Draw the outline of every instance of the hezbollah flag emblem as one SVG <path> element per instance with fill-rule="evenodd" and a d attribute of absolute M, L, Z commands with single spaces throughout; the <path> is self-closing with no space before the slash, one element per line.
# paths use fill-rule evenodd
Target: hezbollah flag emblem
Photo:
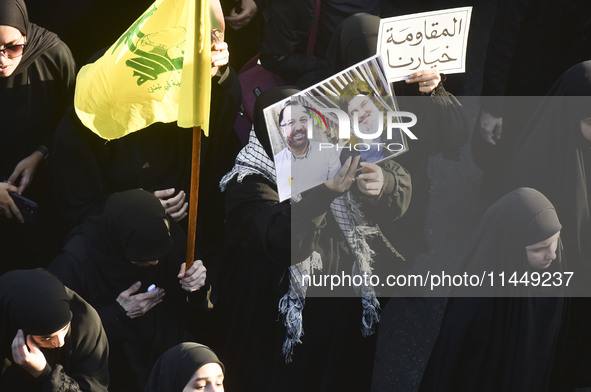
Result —
<path fill-rule="evenodd" d="M 207 136 L 211 87 L 210 42 L 210 15 L 208 2 L 191 0 L 157 0 L 97 61 L 81 68 L 77 77 L 74 102 L 76 112 L 83 124 L 104 139 L 116 139 L 146 127 L 153 123 L 178 121 L 180 127 L 201 126 Z"/>

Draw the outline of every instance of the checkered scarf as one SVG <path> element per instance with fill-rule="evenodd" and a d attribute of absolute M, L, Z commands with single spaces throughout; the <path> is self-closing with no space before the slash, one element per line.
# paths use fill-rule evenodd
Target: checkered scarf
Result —
<path fill-rule="evenodd" d="M 276 182 L 275 166 L 273 160 L 269 157 L 255 134 L 254 129 L 252 129 L 249 136 L 249 142 L 239 153 L 236 158 L 234 167 L 220 180 L 220 189 L 224 192 L 228 184 L 236 175 L 239 183 L 243 181 L 244 177 L 255 174 L 261 175 L 272 182 Z"/>

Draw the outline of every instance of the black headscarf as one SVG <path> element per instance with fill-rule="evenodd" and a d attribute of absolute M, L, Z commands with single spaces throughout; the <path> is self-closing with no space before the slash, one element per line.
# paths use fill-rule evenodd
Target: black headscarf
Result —
<path fill-rule="evenodd" d="M 195 372 L 204 365 L 211 363 L 215 363 L 219 364 L 225 373 L 224 366 L 213 351 L 208 347 L 197 343 L 185 342 L 178 345 L 170 349 L 161 356 L 155 364 L 150 375 L 145 392 L 181 392 L 189 381 Z"/>
<path fill-rule="evenodd" d="M 547 239 L 561 230 L 561 225 L 555 210 L 553 206 L 547 198 L 537 190 L 530 188 L 519 188 L 505 195 L 487 209 L 480 221 L 475 233 L 475 237 L 465 259 L 467 267 L 477 265 L 486 269 L 487 266 L 521 270 L 527 269 L 525 247 Z"/>
<path fill-rule="evenodd" d="M 364 60 L 376 54 L 380 18 L 374 15 L 361 13 L 347 19 L 341 23 L 335 31 L 332 41 L 328 49 L 328 58 L 331 64 L 333 71 L 337 72 Z"/>
<path fill-rule="evenodd" d="M 73 231 L 63 250 L 49 267 L 68 287 L 73 288 L 98 311 L 112 346 L 110 359 L 111 371 L 111 384 L 114 389 L 121 388 L 143 389 L 153 364 L 162 353 L 180 342 L 192 340 L 186 323 L 198 313 L 201 298 L 206 294 L 203 290 L 190 294 L 181 288 L 177 276 L 182 261 L 174 247 L 174 238 L 182 237 L 181 230 L 169 221 L 159 200 L 150 192 L 140 189 L 135 189 L 113 194 L 106 200 L 104 213 L 88 218 L 84 224 Z M 140 317 L 130 319 L 116 298 L 124 291 L 129 289 L 137 282 L 141 282 L 141 286 L 133 286 L 137 293 L 145 293 L 151 284 L 166 291 L 163 302 Z M 142 263 L 155 260 L 159 261 L 157 265 Z M 166 223 L 170 222 L 170 233 Z"/>
<path fill-rule="evenodd" d="M 26 46 L 19 64 L 13 75 L 21 72 L 34 62 L 34 60 L 46 50 L 58 44 L 60 41 L 57 35 L 29 21 L 27 9 L 23 0 L 3 0 L 0 3 L 0 25 L 5 25 L 15 27 L 26 37 Z"/>
<path fill-rule="evenodd" d="M 563 287 L 554 288 L 532 287 L 520 283 L 514 286 L 509 281 L 510 276 L 516 271 L 518 282 L 528 268 L 525 246 L 530 245 L 549 238 L 561 229 L 556 212 L 545 196 L 532 188 L 519 188 L 502 197 L 488 209 L 480 221 L 465 261 L 468 265 L 460 273 L 475 274 L 494 271 L 495 286 L 488 297 L 452 297 L 448 301 L 438 338 L 423 376 L 420 392 L 449 392 L 478 391 L 485 392 L 508 391 L 548 391 L 553 381 L 557 365 L 556 358 L 562 359 L 568 304 Z M 546 271 L 555 271 L 562 267 L 560 247 L 556 259 Z M 502 269 L 505 273 L 504 289 L 499 287 L 501 283 L 498 273 Z M 473 288 L 458 293 L 470 295 L 479 292 Z"/>
<path fill-rule="evenodd" d="M 174 244 L 166 223 L 168 218 L 159 200 L 150 192 L 140 189 L 136 189 L 113 194 L 107 199 L 104 211 L 101 215 L 89 218 L 83 226 L 84 239 L 90 258 L 103 276 L 103 281 L 111 286 L 111 293 L 116 296 L 121 292 L 127 289 L 136 281 L 146 282 L 156 274 L 156 268 L 135 265 L 129 261 L 143 262 L 160 260 L 173 252 Z"/>
<path fill-rule="evenodd" d="M 591 177 L 587 174 L 591 168 L 591 143 L 585 140 L 581 133 L 580 120 L 591 117 L 591 61 L 586 61 L 571 68 L 561 76 L 548 93 L 517 143 L 509 164 L 505 185 L 506 190 L 524 186 L 536 188 L 545 195 L 556 207 L 560 220 L 564 227 L 562 236 L 569 268 L 575 272 L 573 279 L 576 288 L 585 286 L 587 279 L 591 274 L 591 215 L 590 211 L 591 199 Z"/>
<path fill-rule="evenodd" d="M 14 270 L 3 274 L 0 278 L 0 359 L 7 357 L 11 350 L 10 346 L 16 334 L 18 329 L 22 329 L 25 335 L 48 335 L 58 331 L 70 322 L 72 318 L 72 314 L 64 285 L 53 274 L 41 269 L 33 270 Z"/>
<path fill-rule="evenodd" d="M 591 344 L 589 332 L 591 321 L 589 314 L 589 279 L 591 275 L 591 179 L 589 172 L 591 168 L 591 145 L 581 134 L 580 120 L 591 116 L 591 61 L 585 61 L 570 68 L 556 81 L 538 108 L 517 142 L 509 163 L 504 188 L 510 189 L 520 186 L 531 186 L 543 192 L 556 207 L 560 220 L 564 227 L 561 234 L 568 271 L 574 272 L 570 285 L 573 297 L 582 297 L 572 299 L 570 315 L 568 352 L 564 357 L 568 361 L 562 361 L 569 374 L 568 381 L 584 378 L 584 385 L 588 385 L 591 373 L 589 355 Z"/>
<path fill-rule="evenodd" d="M 381 19 L 377 16 L 364 13 L 358 13 L 347 18 L 336 29 L 329 47 L 327 57 L 331 66 L 332 71 L 336 73 L 369 58 L 377 54 L 377 47 L 379 27 Z M 394 83 L 392 87 L 396 90 L 396 95 L 413 96 L 420 95 L 418 88 L 415 84 L 398 83 Z"/>

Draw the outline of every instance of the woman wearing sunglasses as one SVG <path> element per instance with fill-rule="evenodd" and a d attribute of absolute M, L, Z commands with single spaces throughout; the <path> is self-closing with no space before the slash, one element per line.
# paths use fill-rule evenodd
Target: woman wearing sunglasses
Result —
<path fill-rule="evenodd" d="M 0 196 L 0 258 L 4 260 L 19 260 L 17 265 L 1 264 L 0 273 L 15 267 L 41 266 L 45 261 L 40 255 L 32 253 L 31 249 L 51 249 L 51 231 L 48 227 L 51 196 L 46 159 L 51 149 L 51 143 L 56 127 L 73 95 L 75 76 L 75 64 L 69 48 L 53 33 L 30 22 L 25 3 L 21 0 L 1 0 L 0 5 Z M 14 200 L 16 196 L 10 192 L 22 195 L 36 202 L 39 208 L 34 222 L 25 222 L 25 215 Z"/>

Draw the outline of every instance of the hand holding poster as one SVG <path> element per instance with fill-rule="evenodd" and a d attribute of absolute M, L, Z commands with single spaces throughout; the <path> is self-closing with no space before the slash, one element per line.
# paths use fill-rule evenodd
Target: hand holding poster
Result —
<path fill-rule="evenodd" d="M 385 76 L 380 55 L 376 55 L 353 66 L 330 78 L 264 110 L 265 119 L 274 155 L 279 197 L 282 201 L 330 180 L 336 175 L 347 158 L 359 155 L 362 162 L 376 163 L 398 155 L 407 149 L 405 136 L 415 138 L 409 128 L 416 124 L 416 117 L 411 113 L 397 111 L 397 105 Z"/>
<path fill-rule="evenodd" d="M 440 72 L 451 73 L 458 73 L 465 72 L 465 60 L 469 27 L 472 7 L 459 8 L 406 15 L 381 20 L 378 39 L 378 53 L 382 53 L 386 75 L 389 82 L 404 80 L 411 74 L 417 71 L 425 69 L 435 69 Z"/>

